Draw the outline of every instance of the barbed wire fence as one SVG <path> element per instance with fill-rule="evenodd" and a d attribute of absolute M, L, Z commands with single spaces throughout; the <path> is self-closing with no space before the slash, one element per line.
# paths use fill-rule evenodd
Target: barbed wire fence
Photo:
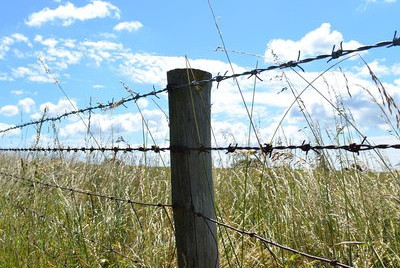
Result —
<path fill-rule="evenodd" d="M 386 47 L 389 48 L 400 45 L 400 39 L 395 31 L 393 39 L 389 41 L 385 41 L 370 45 L 362 46 L 355 49 L 343 49 L 342 42 L 336 51 L 334 46 L 331 53 L 303 59 L 300 59 L 300 51 L 297 60 L 289 61 L 281 64 L 273 65 L 263 68 L 258 68 L 240 73 L 228 75 L 226 73 L 222 75 L 218 74 L 210 79 L 199 80 L 195 80 L 183 85 L 178 85 L 168 84 L 166 88 L 156 90 L 154 87 L 150 92 L 143 94 L 134 94 L 129 97 L 121 99 L 117 101 L 112 100 L 106 103 L 66 112 L 58 116 L 50 117 L 44 117 L 40 119 L 8 127 L 4 129 L 0 130 L 0 134 L 5 134 L 10 131 L 48 122 L 58 122 L 67 117 L 79 114 L 90 113 L 96 110 L 104 110 L 113 109 L 131 102 L 135 102 L 140 99 L 158 95 L 173 90 L 183 88 L 200 86 L 209 83 L 216 83 L 218 88 L 219 84 L 226 80 L 247 76 L 247 78 L 254 77 L 259 80 L 263 80 L 259 77 L 261 73 L 277 69 L 295 68 L 297 67 L 304 71 L 303 65 L 315 61 L 327 59 L 327 62 L 340 58 L 344 56 L 376 48 Z M 0 152 L 82 152 L 86 153 L 101 152 L 123 153 L 140 152 L 153 152 L 157 153 L 169 151 L 177 152 L 192 151 L 202 152 L 223 151 L 228 154 L 240 151 L 255 152 L 260 152 L 270 157 L 273 151 L 288 150 L 300 150 L 306 153 L 312 151 L 318 153 L 322 150 L 343 150 L 354 153 L 378 149 L 400 149 L 400 144 L 379 144 L 375 145 L 360 143 L 354 143 L 346 145 L 314 145 L 304 142 L 300 145 L 275 146 L 271 144 L 265 144 L 258 146 L 240 146 L 237 144 L 218 147 L 208 147 L 204 146 L 194 147 L 178 147 L 174 146 L 162 147 L 158 146 L 144 147 L 60 147 L 42 147 L 26 148 L 6 147 L 0 148 Z M 93 192 L 60 185 L 39 180 L 22 177 L 20 177 L 0 170 L 0 175 L 4 178 L 18 182 L 24 182 L 44 188 L 52 188 L 67 192 L 79 194 L 90 197 L 95 197 L 114 202 L 120 202 L 134 205 L 167 209 L 172 209 L 175 205 L 160 203 L 149 203 L 116 196 Z M 237 233 L 243 236 L 258 240 L 269 245 L 321 262 L 327 263 L 333 266 L 344 267 L 351 267 L 337 260 L 312 255 L 280 244 L 264 237 L 256 233 L 241 229 L 228 224 L 223 219 L 211 218 L 199 212 L 193 211 L 189 212 L 205 221 L 213 223 L 222 228 L 228 229 Z"/>
<path fill-rule="evenodd" d="M 116 153 L 120 152 L 124 153 L 135 152 L 149 152 L 151 151 L 156 153 L 170 151 L 180 152 L 191 151 L 203 152 L 224 151 L 228 154 L 242 151 L 259 152 L 263 153 L 271 157 L 272 151 L 291 150 L 300 150 L 306 153 L 306 154 L 311 151 L 318 153 L 322 150 L 344 150 L 349 152 L 356 153 L 378 149 L 400 149 L 400 144 L 377 144 L 373 145 L 360 143 L 353 143 L 346 145 L 336 145 L 332 144 L 328 145 L 313 145 L 304 143 L 301 145 L 282 145 L 274 146 L 269 144 L 265 144 L 261 147 L 257 146 L 240 146 L 237 144 L 224 147 L 182 147 L 184 146 L 176 147 L 161 147 L 157 146 L 145 147 L 103 147 L 99 148 L 93 147 L 48 147 L 22 148 L 0 148 L 0 152 L 76 152 L 83 152 L 88 153 L 99 152 L 111 152 Z"/>

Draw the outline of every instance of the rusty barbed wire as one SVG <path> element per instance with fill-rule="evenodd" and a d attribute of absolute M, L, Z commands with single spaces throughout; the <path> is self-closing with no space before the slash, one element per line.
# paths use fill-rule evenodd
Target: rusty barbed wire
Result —
<path fill-rule="evenodd" d="M 59 121 L 64 118 L 69 116 L 88 112 L 92 112 L 93 110 L 97 110 L 101 109 L 104 110 L 109 109 L 113 109 L 119 106 L 123 105 L 128 102 L 134 101 L 151 96 L 156 96 L 161 93 L 168 91 L 167 88 L 156 90 L 153 87 L 153 91 L 143 94 L 137 94 L 127 98 L 123 98 L 118 101 L 110 101 L 106 104 L 100 104 L 96 106 L 90 106 L 85 108 L 67 112 L 58 116 L 53 117 L 49 117 L 28 122 L 9 127 L 0 131 L 0 134 L 5 133 L 12 130 L 23 128 L 27 126 L 34 125 L 46 122 L 53 121 L 51 122 Z"/>
<path fill-rule="evenodd" d="M 362 144 L 353 143 L 346 145 L 312 145 L 308 143 L 303 143 L 300 145 L 280 145 L 274 146 L 269 144 L 265 144 L 261 146 L 239 146 L 238 144 L 221 147 L 206 147 L 202 146 L 198 147 L 173 146 L 165 147 L 154 146 L 148 147 L 103 147 L 99 148 L 93 147 L 68 147 L 60 148 L 52 147 L 14 148 L 0 148 L 0 152 L 76 152 L 86 152 L 90 153 L 97 152 L 111 152 L 116 153 L 120 152 L 124 153 L 135 152 L 153 152 L 158 153 L 168 151 L 180 152 L 189 151 L 207 152 L 216 151 L 226 151 L 227 154 L 243 151 L 260 152 L 271 156 L 273 151 L 290 150 L 294 150 L 298 149 L 303 151 L 307 154 L 308 152 L 313 151 L 317 153 L 321 150 L 343 150 L 355 153 L 361 153 L 359 152 L 380 149 L 400 149 L 400 144 L 379 144 L 373 145 L 361 143 Z"/>
<path fill-rule="evenodd" d="M 227 74 L 221 75 L 219 74 L 210 79 L 204 80 L 195 80 L 190 83 L 183 85 L 177 86 L 169 85 L 169 88 L 178 88 L 190 86 L 195 86 L 210 82 L 217 82 L 217 84 L 225 80 L 233 78 L 237 78 L 243 76 L 248 76 L 248 78 L 255 76 L 260 79 L 258 75 L 264 72 L 276 69 L 282 69 L 298 67 L 304 71 L 304 70 L 300 65 L 311 62 L 324 59 L 328 59 L 327 63 L 332 60 L 341 58 L 342 57 L 353 53 L 360 52 L 376 48 L 385 47 L 389 48 L 395 46 L 400 46 L 400 37 L 397 37 L 397 31 L 395 31 L 393 39 L 389 41 L 384 41 L 371 45 L 367 45 L 359 47 L 355 49 L 343 49 L 343 42 L 340 43 L 340 48 L 335 50 L 336 45 L 334 45 L 330 54 L 323 54 L 316 56 L 303 59 L 300 59 L 300 50 L 299 52 L 297 60 L 294 60 L 279 64 L 271 65 L 265 68 L 258 68 L 251 70 L 245 71 L 241 73 L 228 75 Z"/>
<path fill-rule="evenodd" d="M 15 176 L 15 175 L 0 171 L 0 175 L 7 177 L 15 181 L 24 182 L 28 182 L 32 184 L 40 185 L 42 187 L 49 188 L 53 188 L 68 192 L 81 194 L 92 197 L 96 197 L 112 201 L 132 204 L 137 205 L 152 207 L 161 207 L 159 208 L 168 207 L 173 207 L 169 204 L 155 203 L 148 203 L 119 197 L 97 193 L 92 192 L 88 191 L 59 185 L 38 180 Z"/>

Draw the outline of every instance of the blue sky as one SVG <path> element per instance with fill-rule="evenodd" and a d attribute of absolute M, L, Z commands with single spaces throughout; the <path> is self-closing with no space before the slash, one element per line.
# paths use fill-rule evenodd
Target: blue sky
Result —
<path fill-rule="evenodd" d="M 56 0 L 41 1 L 19 0 L 18 4 L 2 1 L 0 7 L 0 129 L 41 117 L 46 106 L 50 117 L 74 109 L 40 62 L 44 62 L 76 107 L 82 108 L 95 103 L 128 96 L 120 81 L 128 84 L 134 91 L 143 93 L 166 86 L 166 72 L 171 69 L 186 67 L 185 58 L 187 55 L 191 66 L 209 71 L 214 75 L 230 70 L 225 54 L 217 50 L 221 42 L 207 1 L 154 1 L 90 0 L 72 1 Z M 341 0 L 330 3 L 323 1 L 254 1 L 239 2 L 215 0 L 211 3 L 228 50 L 248 53 L 229 52 L 236 73 L 255 68 L 257 60 L 260 68 L 275 64 L 271 54 L 272 49 L 281 62 L 295 60 L 300 49 L 302 58 L 328 53 L 343 40 L 344 48 L 352 48 L 393 38 L 394 30 L 400 30 L 398 18 L 400 7 L 396 0 Z M 361 58 L 357 56 L 339 65 L 314 84 L 325 96 L 331 98 L 337 93 L 352 113 L 360 130 L 374 142 L 398 142 L 381 119 L 379 109 L 370 101 L 371 97 L 365 88 L 380 101 L 379 93 L 370 78 Z M 213 91 L 213 124 L 219 144 L 226 145 L 231 142 L 246 143 L 249 122 L 234 81 L 226 81 Z M 269 142 L 282 115 L 294 98 L 290 90 L 280 91 L 287 86 L 280 70 L 262 74 L 263 82 L 257 81 L 254 120 L 260 136 L 265 142 Z M 120 107 L 110 111 L 96 113 L 91 119 L 94 134 L 102 144 L 109 144 L 121 136 L 131 145 L 143 144 L 141 115 L 133 103 L 126 108 Z M 399 48 L 379 48 L 361 55 L 384 83 L 385 89 L 398 101 L 400 82 Z M 151 98 L 137 102 L 157 142 L 167 144 L 168 136 L 168 124 L 164 114 L 154 103 L 155 102 L 167 112 L 167 95 Z M 311 89 L 305 92 L 302 99 L 312 118 L 324 129 L 333 128 L 335 110 Z M 63 144 L 81 144 L 86 134 L 85 125 L 79 117 L 73 117 L 57 123 L 58 137 Z M 310 133 L 305 129 L 306 123 L 298 108 L 294 108 L 284 121 L 286 138 L 291 142 L 313 141 Z M 4 135 L 2 145 L 25 146 L 33 145 L 35 128 L 20 129 Z M 310 81 L 334 62 L 323 61 L 302 66 L 307 71 L 302 75 Z M 300 92 L 307 84 L 295 73 L 289 70 L 284 74 Z M 246 99 L 250 101 L 254 80 L 238 79 Z M 47 124 L 42 133 L 42 144 L 46 145 L 54 140 L 54 134 Z M 347 77 L 351 95 L 349 96 L 343 73 Z M 359 139 L 353 132 L 354 142 Z"/>

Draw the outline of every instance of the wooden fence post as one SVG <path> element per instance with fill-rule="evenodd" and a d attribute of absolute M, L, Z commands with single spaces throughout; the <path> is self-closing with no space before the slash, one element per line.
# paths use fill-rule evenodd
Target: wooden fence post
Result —
<path fill-rule="evenodd" d="M 216 224 L 215 224 L 193 214 L 193 211 L 215 219 L 214 200 L 214 190 L 212 176 L 211 152 L 187 151 L 171 150 L 171 175 L 173 211 L 178 260 L 179 267 L 219 267 Z M 211 147 L 211 127 L 210 123 L 211 103 L 210 99 L 212 83 L 210 82 L 200 86 L 173 88 L 173 86 L 187 85 L 189 81 L 208 79 L 212 78 L 210 73 L 194 69 L 177 69 L 167 72 L 168 85 L 172 86 L 168 93 L 169 103 L 170 141 L 171 147 Z"/>

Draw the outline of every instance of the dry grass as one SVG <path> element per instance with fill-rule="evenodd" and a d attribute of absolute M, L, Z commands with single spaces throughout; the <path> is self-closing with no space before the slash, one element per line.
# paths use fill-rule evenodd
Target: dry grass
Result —
<path fill-rule="evenodd" d="M 256 232 L 270 239 L 311 254 L 320 255 L 360 267 L 396 267 L 400 265 L 400 215 L 398 194 L 400 189 L 391 174 L 355 170 L 331 171 L 324 169 L 296 170 L 286 166 L 276 167 L 254 166 L 246 168 L 239 165 L 232 168 L 214 170 L 216 201 L 222 217 L 227 223 Z M 0 267 L 176 267 L 173 229 L 170 222 L 171 212 L 160 208 L 137 206 L 34 185 L 10 180 L 3 177 L 1 182 L 0 239 Z M 105 194 L 155 203 L 170 203 L 169 169 L 152 167 L 134 167 L 110 162 L 105 164 L 86 164 L 77 162 L 39 159 L 28 161 L 14 155 L 2 155 L 0 160 L 3 171 L 25 177 Z M 221 267 L 263 267 L 267 266 L 310 267 L 320 264 L 263 244 L 253 239 L 219 228 L 219 239 Z M 243 183 L 245 169 L 249 180 L 245 190 Z M 243 206 L 244 194 L 247 200 L 244 218 Z M 240 253 L 243 248 L 245 253 L 242 258 Z"/>

